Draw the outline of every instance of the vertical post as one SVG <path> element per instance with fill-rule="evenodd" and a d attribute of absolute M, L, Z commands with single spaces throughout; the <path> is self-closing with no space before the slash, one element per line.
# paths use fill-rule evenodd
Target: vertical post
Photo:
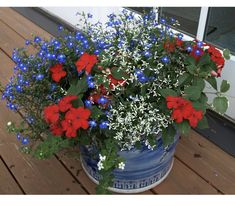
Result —
<path fill-rule="evenodd" d="M 209 7 L 201 7 L 201 9 L 199 21 L 197 33 L 196 38 L 201 41 L 203 41 L 205 30 L 207 19 Z"/>

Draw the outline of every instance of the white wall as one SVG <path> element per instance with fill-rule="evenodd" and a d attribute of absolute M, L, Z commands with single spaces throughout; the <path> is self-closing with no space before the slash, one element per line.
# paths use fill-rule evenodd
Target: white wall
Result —
<path fill-rule="evenodd" d="M 99 21 L 102 22 L 106 22 L 107 18 L 107 15 L 113 12 L 116 13 L 120 13 L 123 8 L 121 7 L 43 7 L 44 10 L 62 19 L 75 27 L 78 23 L 78 18 L 76 15 L 77 12 L 81 12 L 84 11 L 85 13 L 89 13 L 93 14 L 93 21 L 95 22 Z M 235 119 L 235 56 L 232 56 L 231 60 L 227 61 L 226 60 L 226 65 L 222 72 L 222 77 L 218 79 L 218 83 L 220 86 L 220 82 L 224 79 L 228 80 L 229 81 L 231 85 L 230 90 L 228 93 L 229 97 L 228 96 L 229 102 L 229 107 L 226 113 L 226 115 L 230 116 L 231 118 Z M 197 35 L 200 40 L 199 36 L 203 36 L 203 31 L 199 31 Z M 185 35 L 186 39 L 189 40 L 192 38 L 190 37 Z M 207 95 L 209 96 L 209 100 L 212 100 L 212 95 Z M 207 8 L 203 7 L 203 11 Z M 202 30 L 205 28 L 198 28 Z M 203 14 L 204 15 L 202 11 L 201 17 Z M 203 25 L 200 27 L 204 27 Z M 202 33 L 202 35 L 198 34 Z M 200 23 L 199 26 L 201 25 Z"/>

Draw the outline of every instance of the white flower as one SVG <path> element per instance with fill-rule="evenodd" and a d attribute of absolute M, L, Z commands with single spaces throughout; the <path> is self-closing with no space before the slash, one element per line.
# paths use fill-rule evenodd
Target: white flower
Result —
<path fill-rule="evenodd" d="M 124 170 L 125 166 L 125 163 L 124 162 L 120 162 L 118 165 L 118 168 Z"/>
<path fill-rule="evenodd" d="M 100 160 L 97 165 L 98 169 L 99 170 L 104 169 L 104 168 L 103 164 Z"/>
<path fill-rule="evenodd" d="M 12 124 L 12 122 L 10 120 L 7 124 L 7 126 L 11 126 Z"/>
<path fill-rule="evenodd" d="M 99 154 L 99 158 L 101 162 L 104 161 L 105 161 L 106 157 L 107 156 L 101 156 L 103 155 Z"/>

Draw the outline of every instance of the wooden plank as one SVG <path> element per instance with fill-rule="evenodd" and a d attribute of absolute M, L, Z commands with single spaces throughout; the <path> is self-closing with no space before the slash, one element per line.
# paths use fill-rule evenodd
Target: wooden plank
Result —
<path fill-rule="evenodd" d="M 0 158 L 0 194 L 23 194 L 23 193 L 20 188 L 15 181 L 4 164 Z M 1 145 L 0 147 L 1 149 Z"/>
<path fill-rule="evenodd" d="M 176 153 L 176 157 L 187 164 L 191 168 L 198 174 L 206 179 L 209 183 L 213 185 L 217 188 L 222 192 L 228 194 L 235 194 L 235 158 L 229 155 L 223 151 L 218 147 L 192 130 L 188 137 L 181 138 L 181 139 L 177 147 Z"/>
<path fill-rule="evenodd" d="M 160 184 L 153 189 L 156 193 L 161 194 L 218 194 L 217 190 L 210 185 L 191 170 L 177 159 L 176 160 L 175 158 L 174 163 L 172 170 L 167 178 Z"/>
<path fill-rule="evenodd" d="M 10 8 L 0 8 L 0 19 L 7 24 L 18 33 L 26 39 L 32 39 L 32 34 L 39 36 L 43 38 L 50 38 L 51 36 L 50 34 L 38 26 L 36 25 L 28 19 L 24 17 L 23 16 L 12 9 Z"/>
<path fill-rule="evenodd" d="M 9 56 L 11 56 L 14 49 L 17 48 L 21 48 L 25 46 L 24 42 L 25 40 L 18 34 L 4 23 L 0 20 L 0 48 L 6 52 Z M 31 46 L 28 46 L 27 49 L 30 54 L 34 54 L 35 53 L 35 49 Z"/>

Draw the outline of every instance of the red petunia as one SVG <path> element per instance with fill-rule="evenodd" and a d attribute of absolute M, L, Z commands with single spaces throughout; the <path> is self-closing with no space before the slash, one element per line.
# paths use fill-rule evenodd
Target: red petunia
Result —
<path fill-rule="evenodd" d="M 87 53 L 83 53 L 79 59 L 75 64 L 77 68 L 78 73 L 79 72 L 83 70 L 84 68 L 86 72 L 86 74 L 89 74 L 90 73 L 93 66 L 98 62 L 97 57 L 97 56 L 93 54 L 94 55 L 91 55 Z"/>
<path fill-rule="evenodd" d="M 63 134 L 63 130 L 60 124 L 56 123 L 58 124 L 51 124 L 50 127 L 50 131 L 51 131 L 53 135 L 57 136 L 61 136 Z"/>
<path fill-rule="evenodd" d="M 44 117 L 47 123 L 52 124 L 54 124 L 58 122 L 59 118 L 59 107 L 56 105 L 51 105 L 44 108 Z"/>
<path fill-rule="evenodd" d="M 65 73 L 67 72 L 63 70 L 63 68 L 62 64 L 56 64 L 50 68 L 50 70 L 52 74 L 52 78 L 55 82 L 59 82 L 61 79 L 61 78 L 65 77 L 67 73 Z"/>
<path fill-rule="evenodd" d="M 78 108 L 72 108 L 66 113 L 65 118 L 61 123 L 64 132 L 65 130 L 66 132 L 66 136 L 69 137 L 76 137 L 77 135 L 77 130 L 80 128 L 86 129 L 89 127 L 88 118 L 89 118 L 91 114 L 90 110 L 86 109 L 82 108 L 84 107 L 80 107 Z"/>
<path fill-rule="evenodd" d="M 71 108 L 72 108 L 72 106 L 71 101 L 75 100 L 79 97 L 76 96 L 70 95 L 68 96 L 66 96 L 60 100 L 58 104 L 59 108 L 59 109 L 61 112 L 65 112 Z"/>
<path fill-rule="evenodd" d="M 118 79 L 114 78 L 110 73 L 108 76 L 108 77 L 110 81 L 109 87 L 112 89 L 116 86 L 119 85 L 124 86 L 126 82 L 127 81 L 122 79 Z"/>

